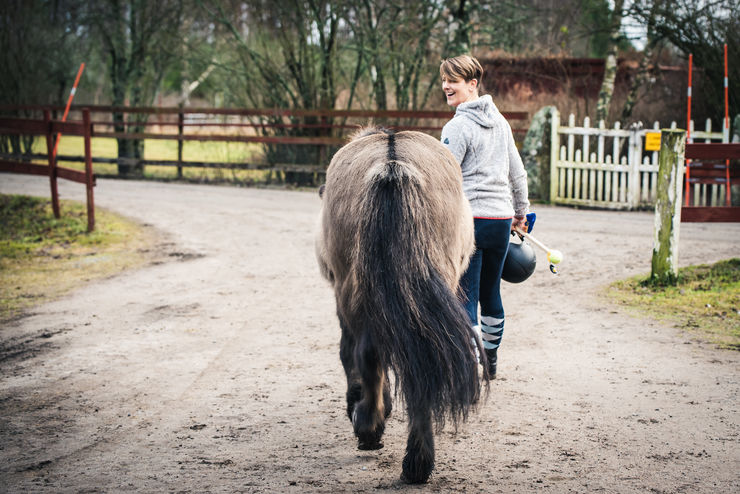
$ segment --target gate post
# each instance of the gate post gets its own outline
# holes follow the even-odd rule
[[[627,200],[629,208],[633,210],[639,206],[639,201],[641,196],[640,191],[640,159],[642,143],[639,133],[642,127],[641,122],[630,126],[628,161],[628,167]]]
[[[679,233],[682,199],[683,176],[686,136],[685,130],[669,129],[662,129],[657,184],[657,196],[655,209],[654,244],[652,258],[651,282],[663,285],[676,285],[678,270],[678,253]]]
[[[557,165],[560,151],[559,129],[560,123],[560,117],[558,109],[554,107],[551,116],[551,136],[550,153],[550,189],[549,202],[554,202],[557,197],[558,190],[558,184],[559,170]]]

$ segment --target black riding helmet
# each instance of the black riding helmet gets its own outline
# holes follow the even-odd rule
[[[502,279],[510,283],[521,283],[530,277],[535,270],[536,264],[536,256],[534,250],[528,243],[511,241],[509,245],[508,252],[503,266]]]

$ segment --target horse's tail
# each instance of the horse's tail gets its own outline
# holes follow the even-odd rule
[[[397,393],[400,389],[407,406],[430,411],[433,419],[440,427],[448,417],[456,424],[466,418],[471,407],[478,401],[481,390],[471,324],[458,295],[451,290],[439,269],[429,258],[430,242],[441,241],[424,232],[435,231],[434,223],[443,213],[431,209],[419,170],[396,156],[394,134],[388,135],[388,160],[373,166],[365,177],[367,185],[361,217],[358,259],[355,265],[360,297],[356,305],[365,330],[365,338],[370,338],[383,365],[391,368],[395,375]]]

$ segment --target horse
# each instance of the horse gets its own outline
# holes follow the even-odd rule
[[[407,483],[426,483],[434,468],[434,425],[439,431],[448,419],[457,427],[478,404],[482,388],[476,353],[485,360],[480,339],[475,336],[463,305],[459,281],[475,248],[472,212],[463,192],[460,166],[446,148],[432,136],[412,131],[396,132],[375,128],[360,131],[334,155],[326,172],[326,183],[320,187],[322,203],[315,249],[320,271],[333,287],[341,332],[340,357],[347,379],[346,410],[361,450],[381,449],[385,423],[392,411],[391,372],[394,377],[395,398],[401,395],[408,414],[408,437],[400,478]],[[487,366],[482,366],[484,379]]]

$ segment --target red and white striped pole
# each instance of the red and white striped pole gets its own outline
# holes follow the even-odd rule
[[[70,108],[73,99],[76,93],[76,90],[80,80],[85,64],[81,62],[81,64],[76,77],[68,99],[62,119],[62,123],[66,121]],[[61,136],[61,132],[58,132],[55,144],[52,155],[52,159],[55,160],[56,159],[59,143]]]
[[[690,134],[691,122],[691,110],[692,88],[692,69],[693,55],[689,53],[688,72],[687,106],[687,129],[686,142],[691,142]],[[685,206],[689,207],[690,197],[690,160],[686,160],[685,181]]]

